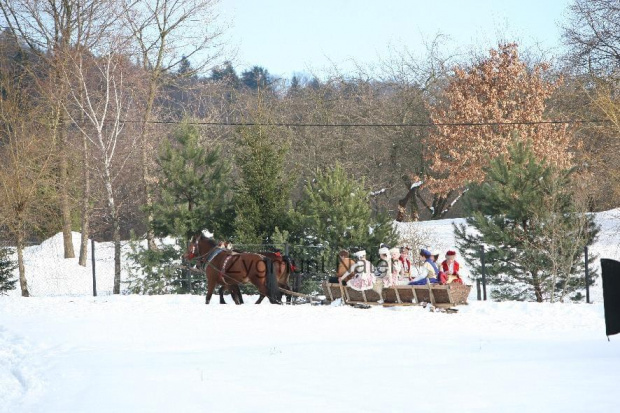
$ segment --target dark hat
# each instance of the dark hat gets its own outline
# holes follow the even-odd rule
[[[420,255],[424,256],[428,258],[429,257],[431,257],[431,252],[425,249],[421,249],[420,251]]]
[[[455,256],[456,254],[457,253],[453,250],[449,250],[448,252],[447,250],[446,256]]]

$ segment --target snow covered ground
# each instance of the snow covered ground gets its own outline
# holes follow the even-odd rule
[[[0,412],[284,412],[289,411],[424,412],[449,411],[470,412],[617,412],[617,386],[620,379],[620,337],[605,338],[602,305],[471,302],[456,314],[432,313],[420,307],[356,309],[347,307],[273,306],[265,303],[259,306],[205,305],[202,296],[113,296],[99,297],[4,298],[0,300]]]
[[[373,412],[384,411],[451,412],[617,412],[616,390],[620,377],[620,335],[606,339],[601,299],[592,304],[502,303],[471,301],[456,314],[432,313],[422,307],[357,309],[339,306],[218,305],[214,299],[208,307],[201,296],[111,296],[112,249],[103,244],[96,247],[99,297],[92,297],[91,268],[78,267],[76,260],[63,260],[59,236],[26,251],[28,281],[34,298],[0,297],[0,412],[219,412],[342,411]],[[620,259],[619,209],[596,215],[604,230],[593,250],[602,257]],[[424,224],[443,244],[440,248],[453,247],[450,220]],[[592,295],[601,297],[599,286]]]

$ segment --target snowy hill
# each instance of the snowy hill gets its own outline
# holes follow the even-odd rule
[[[421,307],[355,309],[347,306],[331,306],[219,305],[215,299],[206,307],[203,297],[187,295],[149,296],[91,296],[91,267],[79,267],[76,260],[62,260],[62,237],[55,237],[27,251],[27,271],[34,298],[0,297],[0,412],[58,413],[73,412],[272,412],[308,411],[379,412],[509,412],[617,412],[616,390],[620,368],[620,335],[606,339],[602,305],[472,301],[456,314],[436,313]],[[603,257],[619,258],[618,210],[597,214],[603,230],[594,250]],[[112,291],[112,248],[96,244],[98,283],[101,293]],[[448,247],[452,246],[451,220],[419,223],[426,227]]]

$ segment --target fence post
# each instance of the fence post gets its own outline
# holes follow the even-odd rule
[[[92,267],[93,287],[93,296],[95,297],[97,296],[96,281],[96,274],[95,253],[95,244],[94,239],[91,238],[91,247],[92,263]]]
[[[183,270],[186,274],[188,289],[188,293],[191,294],[192,294],[192,278],[191,271],[187,270],[189,269],[185,269]]]
[[[481,244],[480,249],[481,270],[482,280],[483,300],[485,301],[487,300],[486,285],[486,278],[485,259],[485,255],[484,246],[482,245]]]
[[[585,264],[585,277],[586,297],[586,301],[589,305],[590,302],[589,285],[590,284],[589,279],[589,261],[588,250],[588,246],[584,246]]]
[[[477,296],[477,300],[480,301],[481,301],[481,283],[480,279],[476,279],[476,284]]]

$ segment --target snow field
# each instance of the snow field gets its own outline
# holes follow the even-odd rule
[[[203,296],[119,296],[94,298],[83,297],[7,298],[0,301],[1,372],[0,412],[153,412],[256,411],[275,412],[295,410],[402,411],[519,412],[537,410],[549,412],[615,411],[615,393],[620,373],[620,339],[605,339],[602,305],[473,302],[455,314],[433,313],[420,307],[358,309],[334,306],[204,305]],[[257,297],[245,297],[251,303]]]

